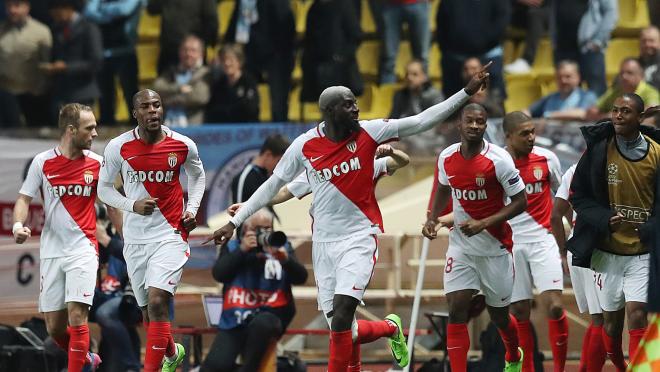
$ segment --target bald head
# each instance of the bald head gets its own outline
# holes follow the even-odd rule
[[[143,101],[146,99],[156,98],[160,101],[160,95],[156,92],[150,89],[144,89],[135,93],[132,99],[133,108],[135,109],[139,104],[139,102]]]
[[[505,115],[503,119],[503,128],[505,133],[508,134],[515,132],[519,125],[523,123],[529,122],[532,120],[531,117],[520,111],[514,111]]]
[[[324,112],[336,105],[336,104],[344,101],[345,99],[350,98],[355,99],[354,95],[350,89],[344,86],[332,86],[325,89],[321,94],[318,102],[320,111]]]

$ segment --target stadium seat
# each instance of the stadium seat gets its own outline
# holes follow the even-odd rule
[[[292,79],[294,82],[298,82],[302,81],[302,72],[301,63],[302,55],[302,51],[298,51],[296,54],[294,68],[292,74]]]
[[[259,122],[271,122],[271,107],[269,87],[267,84],[258,84],[259,104],[260,104],[259,111]]]
[[[538,45],[532,69],[533,74],[542,75],[554,75],[553,48],[550,39],[546,37],[541,39]],[[524,47],[524,43],[520,43],[520,55]]]
[[[149,41],[158,40],[160,33],[161,19],[160,15],[151,15],[144,9],[141,15],[138,27],[138,39],[141,41]]]
[[[115,103],[115,120],[118,122],[125,122],[129,121],[130,117],[127,106],[126,107],[124,95],[122,91],[118,78],[115,83],[115,90],[116,94]],[[104,124],[109,124],[107,123],[101,123]]]
[[[433,81],[439,81],[442,76],[442,72],[440,66],[441,52],[437,43],[433,43],[430,48],[428,62],[428,70],[429,78]]]
[[[360,21],[362,32],[366,34],[376,34],[377,30],[375,21],[369,5],[369,0],[361,0],[361,19]]]
[[[377,118],[388,118],[391,111],[392,104],[394,95],[395,95],[396,91],[400,89],[402,85],[394,83],[395,84],[382,84],[379,86],[375,96],[376,98],[373,104],[372,111],[373,115]]]
[[[505,103],[505,108],[507,112],[525,109],[532,103],[542,96],[542,90],[536,79],[528,75],[507,75],[506,78],[508,97]]]
[[[432,39],[435,39],[436,25],[436,18],[437,12],[440,2],[440,0],[430,0],[431,4],[431,8],[429,16],[430,17],[429,21],[430,28],[432,35]]]
[[[365,75],[370,78],[378,77],[378,75],[380,52],[380,42],[376,41],[363,41],[357,50],[356,56],[361,74]]]
[[[636,36],[641,28],[643,28],[649,25],[649,17],[647,4],[647,0],[618,0],[618,21],[615,30],[615,35]]]
[[[298,35],[304,35],[306,26],[306,19],[307,13],[313,2],[312,0],[291,0],[291,6],[295,19],[296,27],[296,31]]]
[[[301,120],[303,122],[308,123],[312,122],[317,123],[321,121],[321,114],[317,103],[313,102],[303,102],[302,104],[303,110]]]
[[[516,60],[520,56],[519,51],[523,50],[517,47],[516,42],[510,39],[508,39],[503,42],[503,60],[504,64],[508,64]]]
[[[219,23],[220,25],[219,30],[219,34],[222,39],[226,32],[230,22],[231,17],[233,13],[235,5],[235,1],[231,0],[221,0],[218,4],[217,8]]]
[[[291,91],[289,95],[289,100],[288,117],[289,121],[293,122],[297,122],[301,121],[301,108],[300,95],[301,89],[300,85],[294,87]]]
[[[639,40],[636,38],[613,38],[610,42],[606,50],[606,71],[608,76],[612,76],[618,74],[620,62],[627,57],[637,57],[639,54]]]
[[[413,59],[412,50],[410,42],[406,41],[402,41],[399,45],[399,48],[396,60],[395,68],[395,72],[398,78],[402,80],[405,76],[406,65]]]
[[[374,110],[378,94],[377,95],[378,88],[376,84],[370,83],[366,83],[364,88],[364,92],[361,96],[357,97],[357,101],[359,106],[360,112],[360,119],[367,120],[373,119],[380,118]]]
[[[139,76],[139,81],[142,83],[149,83],[157,77],[157,64],[159,52],[159,46],[155,43],[139,43],[136,48],[137,58],[138,58]]]

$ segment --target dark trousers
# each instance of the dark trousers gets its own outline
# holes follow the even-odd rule
[[[288,100],[291,87],[291,76],[294,65],[294,59],[293,55],[286,55],[282,54],[274,56],[265,61],[261,60],[250,63],[249,58],[246,64],[246,70],[253,76],[260,80],[265,74],[265,80],[269,86],[270,94],[272,122],[284,122],[288,121]]]
[[[132,105],[132,97],[138,90],[138,65],[136,53],[130,53],[132,54],[109,57],[104,59],[103,66],[98,76],[99,87],[101,91],[100,106],[100,122],[107,125],[115,123],[116,102],[115,85],[115,77],[118,78],[122,89],[128,111],[130,116]]]
[[[47,126],[49,123],[49,119],[48,110],[42,109],[49,106],[49,96],[46,94],[37,96],[30,94],[23,94],[16,97],[26,123],[28,127],[34,127]]]
[[[531,65],[534,61],[538,44],[540,39],[548,26],[549,12],[548,2],[547,1],[540,7],[533,7],[524,5],[518,2],[514,2],[512,21],[512,25],[525,30],[525,48],[522,57]]]
[[[16,127],[20,126],[20,109],[19,105],[15,96],[8,92],[4,90],[0,89],[0,128],[5,128]],[[40,107],[33,107],[33,110],[38,110]]]
[[[220,330],[215,339],[202,365],[200,372],[227,372],[231,371],[250,372],[257,371],[266,352],[272,340],[279,338],[283,331],[280,319],[271,313],[262,312],[255,315],[248,325],[228,330]],[[242,366],[236,366],[235,361],[239,353],[242,357]]]

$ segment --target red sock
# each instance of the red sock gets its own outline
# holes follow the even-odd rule
[[[171,327],[169,322],[155,321],[151,321],[147,329],[147,337],[144,367],[144,372],[155,372],[160,370],[163,357],[165,354],[168,342],[171,337],[170,327]]]
[[[68,349],[68,371],[73,372],[81,372],[83,367],[87,362],[87,356],[89,349],[89,345],[90,341],[89,336],[89,329],[87,324],[79,326],[71,326],[67,328],[70,339]]]
[[[350,362],[348,368],[348,372],[360,372],[361,370],[361,356],[360,343],[356,342],[354,344],[353,342],[352,354]]]
[[[591,325],[589,329],[590,333],[588,351],[586,356],[587,360],[586,367],[587,365],[587,372],[601,372],[606,360],[606,354],[603,336],[603,329],[602,325],[600,326]]]
[[[522,372],[534,372],[534,357],[526,357],[533,355],[534,347],[534,340],[532,332],[530,326],[529,320],[523,321],[517,320],[517,330],[520,346],[524,353],[525,357],[523,361]]]
[[[503,341],[506,350],[505,357],[506,362],[516,362],[520,360],[520,354],[518,350],[519,343],[517,333],[517,321],[512,315],[508,315],[510,320],[508,326],[504,329],[497,329]]]
[[[622,344],[621,335],[616,338],[610,337],[603,328],[602,335],[604,345],[607,355],[619,372],[623,372],[626,370],[627,366],[626,362],[625,362],[622,350]]]
[[[588,328],[585,331],[581,352],[580,361],[578,372],[587,372],[587,366],[589,363],[590,356],[589,353],[589,346],[590,340],[593,324],[590,324]]]
[[[397,328],[394,324],[386,320],[378,321],[357,320],[358,326],[358,333],[357,342],[361,344],[368,343],[372,342],[382,337],[388,337],[394,334]]]
[[[331,331],[330,350],[328,368],[328,372],[346,372],[353,352],[352,330],[350,330],[339,332]]]
[[[554,372],[563,372],[566,363],[568,332],[568,322],[565,313],[558,319],[548,319],[549,337],[553,356]]]
[[[645,326],[644,328],[629,330],[629,334],[630,338],[629,343],[629,360],[632,361],[637,351],[640,342],[646,330]]]
[[[465,372],[467,368],[467,356],[470,346],[470,340],[467,327],[465,323],[449,323],[447,326],[447,351],[452,372]]]
[[[68,352],[68,348],[70,337],[68,333],[68,331],[66,334],[56,337],[52,337],[55,343],[63,350]]]

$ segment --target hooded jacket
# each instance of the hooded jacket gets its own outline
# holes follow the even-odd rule
[[[571,194],[569,199],[577,215],[574,233],[567,243],[567,249],[573,253],[573,266],[589,268],[593,251],[601,247],[605,238],[610,234],[609,219],[616,213],[610,206],[606,174],[607,148],[608,142],[615,134],[611,120],[606,120],[590,126],[585,126],[580,129],[588,147],[578,162],[571,184]],[[660,209],[660,169],[656,171],[653,210],[650,219],[639,227],[641,243],[647,246],[653,258],[657,246],[660,241],[660,217],[657,213]],[[643,125],[639,128],[641,133],[657,143],[660,143],[660,130]]]

